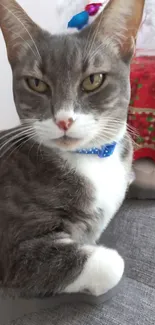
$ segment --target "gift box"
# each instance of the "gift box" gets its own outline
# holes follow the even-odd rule
[[[141,57],[135,57],[131,65],[131,100],[129,110],[128,120],[129,128],[135,144],[134,157],[135,160],[141,158],[152,158],[155,162],[155,56],[145,56]]]

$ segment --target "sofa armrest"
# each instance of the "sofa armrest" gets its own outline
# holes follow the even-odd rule
[[[127,196],[128,198],[141,199],[155,199],[155,164],[152,160],[148,159],[143,159],[141,160],[135,161],[134,165],[134,169],[136,177],[135,181],[134,182],[131,186],[129,190],[129,192]]]

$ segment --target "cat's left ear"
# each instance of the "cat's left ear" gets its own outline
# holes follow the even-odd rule
[[[25,53],[25,52],[29,47],[34,53],[34,55],[39,55],[36,45],[34,41],[34,35],[38,32],[39,28],[31,19],[15,0],[0,0],[0,27],[2,31],[5,41],[7,49],[8,57],[11,64],[12,64],[17,60],[19,60],[20,56]]]
[[[99,37],[106,45],[110,45],[114,51],[122,56],[130,57],[134,51],[137,34],[142,20],[144,5],[146,0],[109,0],[108,4],[103,11],[97,18],[91,27],[92,31],[93,31],[94,37]]]

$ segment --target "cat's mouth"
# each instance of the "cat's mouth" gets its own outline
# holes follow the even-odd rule
[[[64,135],[63,137],[56,139],[54,141],[55,144],[60,147],[70,149],[77,148],[80,143],[81,143],[81,139],[68,137],[69,136]]]

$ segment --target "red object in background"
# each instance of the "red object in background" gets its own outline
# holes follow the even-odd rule
[[[155,162],[155,56],[146,56],[144,57],[138,57],[134,59],[131,65],[131,100],[129,109],[128,124],[130,125],[131,131],[132,136],[137,145],[135,145],[134,160],[147,157],[153,159]]]
[[[85,8],[85,10],[90,14],[88,15],[92,16],[96,15],[102,5],[102,3],[90,3],[92,4],[88,4]]]

